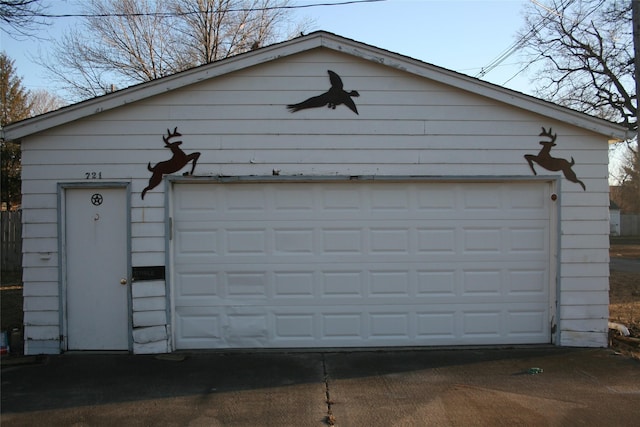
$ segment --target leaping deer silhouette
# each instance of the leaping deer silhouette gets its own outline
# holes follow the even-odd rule
[[[572,156],[571,158],[571,162],[561,158],[555,158],[550,155],[550,151],[552,147],[556,146],[555,142],[557,135],[552,133],[552,128],[550,127],[548,131],[542,126],[542,131],[538,136],[545,136],[551,138],[551,141],[542,141],[538,142],[543,146],[538,155],[526,154],[524,156],[535,176],[538,175],[533,165],[533,162],[550,171],[562,171],[566,179],[572,182],[580,184],[586,192],[586,187],[584,183],[578,179],[575,172],[571,169],[575,162]]]
[[[148,186],[142,191],[141,198],[144,199],[145,194],[150,190],[154,188],[161,183],[163,175],[171,174],[178,171],[192,161],[192,167],[190,172],[185,172],[183,176],[193,175],[196,164],[200,156],[200,152],[196,152],[186,155],[179,146],[182,144],[182,141],[168,142],[172,138],[182,136],[175,126],[173,133],[167,128],[168,135],[162,137],[166,147],[170,149],[173,154],[171,159],[157,163],[153,168],[149,161],[148,166],[148,170],[153,173],[149,180]]]

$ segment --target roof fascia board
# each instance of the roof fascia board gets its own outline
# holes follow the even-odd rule
[[[630,133],[625,127],[527,95],[508,89],[468,76],[405,56],[358,42],[342,38],[326,32],[323,37],[323,46],[334,50],[343,52],[366,60],[395,68],[472,93],[493,99],[500,102],[574,125],[614,139],[625,140],[631,138]]]

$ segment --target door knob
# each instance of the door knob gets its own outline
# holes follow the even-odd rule
[[[126,285],[128,282],[126,278],[121,278],[120,280],[120,284],[122,285]]]

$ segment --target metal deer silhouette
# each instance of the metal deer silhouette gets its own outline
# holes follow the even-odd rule
[[[527,154],[524,156],[534,174],[537,175],[533,165],[534,162],[540,166],[550,171],[562,171],[566,179],[572,182],[580,184],[586,192],[586,187],[584,183],[576,177],[575,172],[571,169],[575,162],[572,156],[570,162],[565,159],[552,157],[550,153],[551,148],[556,146],[555,142],[557,135],[552,133],[552,127],[547,132],[543,126],[542,131],[538,136],[545,136],[551,138],[551,141],[541,141],[539,142],[543,147],[537,155]]]
[[[196,152],[186,155],[179,146],[182,144],[182,141],[168,142],[172,138],[182,136],[175,126],[173,133],[167,128],[168,135],[162,137],[166,147],[170,149],[173,154],[171,159],[157,163],[153,168],[149,161],[148,165],[148,169],[152,174],[147,187],[142,192],[141,198],[144,199],[145,193],[160,184],[164,175],[170,174],[178,171],[192,161],[192,167],[190,172],[185,172],[183,176],[192,175],[196,166],[197,161],[200,156],[200,152]]]

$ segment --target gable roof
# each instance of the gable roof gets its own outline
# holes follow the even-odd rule
[[[272,45],[187,70],[176,74],[140,84],[105,95],[77,103],[58,110],[11,124],[2,129],[1,136],[7,140],[14,140],[105,111],[136,102],[143,99],[246,68],[321,47],[348,54],[369,61],[388,66],[450,86],[579,127],[605,136],[611,139],[629,139],[629,134],[627,129],[619,125],[518,92],[508,89],[462,74],[379,48],[323,31],[319,31],[288,41]]]

